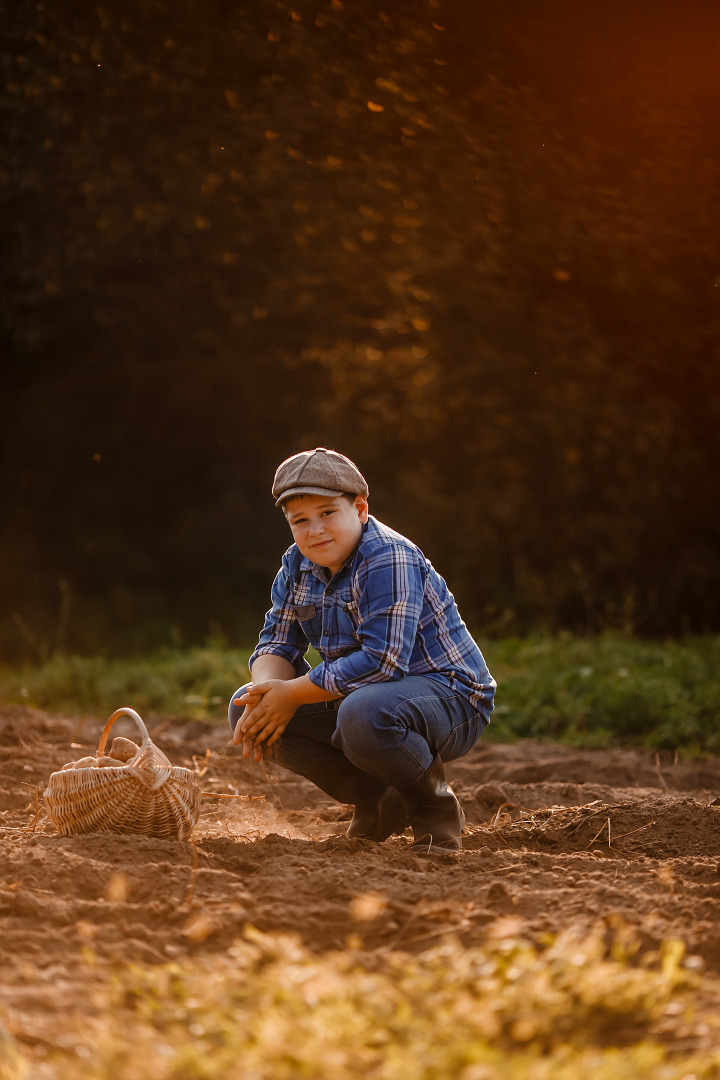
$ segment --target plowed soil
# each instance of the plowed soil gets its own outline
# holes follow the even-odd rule
[[[466,944],[479,944],[502,929],[538,942],[566,927],[589,928],[602,919],[627,923],[650,949],[666,938],[678,938],[716,974],[720,967],[720,759],[686,762],[639,751],[587,751],[531,742],[502,745],[485,742],[447,770],[468,815],[462,854],[425,858],[409,851],[409,834],[377,845],[344,837],[351,809],[333,802],[309,783],[269,766],[247,764],[230,745],[225,724],[155,722],[150,735],[174,763],[194,769],[204,793],[200,820],[191,843],[106,833],[60,837],[43,812],[42,794],[51,771],[96,749],[101,722],[51,715],[20,707],[3,710],[0,719],[0,1006],[29,1049],[60,1038],[67,1010],[83,1010],[92,973],[132,961],[152,963],[226,949],[248,923],[266,931],[294,931],[316,952],[352,944],[372,951],[425,949],[448,930]],[[115,732],[134,735],[127,720]]]

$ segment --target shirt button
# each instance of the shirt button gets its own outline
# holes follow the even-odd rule
[[[329,630],[327,629],[326,628],[323,632],[323,636],[327,637],[328,635],[329,637]]]
[[[328,595],[332,595],[334,591],[335,590],[331,587],[328,587],[326,590],[326,594]]]

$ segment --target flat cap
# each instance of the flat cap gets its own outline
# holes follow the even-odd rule
[[[272,488],[272,493],[276,500],[276,505],[280,505],[284,500],[296,495],[311,494],[334,496],[349,493],[368,497],[368,484],[355,464],[348,458],[341,454],[323,447],[312,450],[300,452],[283,461],[276,471]]]

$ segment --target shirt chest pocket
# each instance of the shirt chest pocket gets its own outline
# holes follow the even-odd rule
[[[359,617],[357,603],[350,601],[346,603],[339,603],[336,607],[334,612],[336,623],[337,646],[340,652],[357,649],[360,643],[358,632]]]
[[[315,604],[310,603],[302,605],[291,605],[291,608],[297,620],[305,635],[311,644],[318,644],[322,630],[321,623],[320,614]]]

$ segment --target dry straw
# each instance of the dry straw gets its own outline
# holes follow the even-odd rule
[[[98,755],[103,753],[111,727],[120,715],[127,715],[135,721],[143,738],[137,754],[127,762],[113,767],[89,767],[59,771],[51,774],[44,796],[48,817],[61,834],[66,835],[103,831],[188,839],[199,817],[201,793],[192,770],[171,765],[167,757],[154,745],[142,720],[135,710],[125,707],[115,711],[106,723],[98,745]]]

